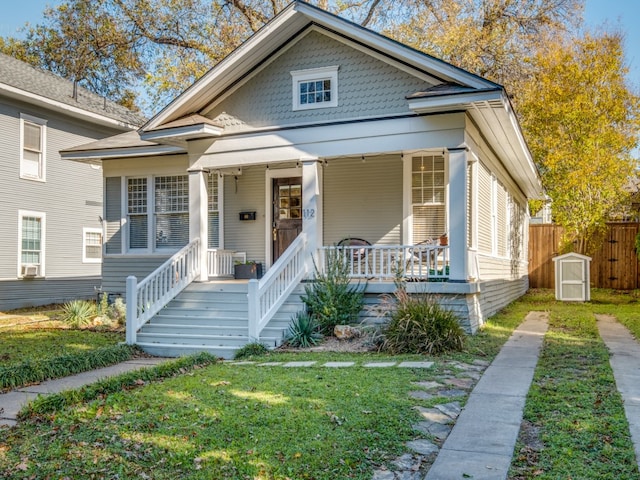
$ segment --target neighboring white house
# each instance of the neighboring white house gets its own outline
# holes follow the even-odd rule
[[[109,292],[124,293],[126,276],[134,275],[141,280],[187,244],[191,245],[131,295],[129,342],[135,342],[140,326],[186,284],[232,273],[226,266],[238,254],[265,264],[267,275],[249,286],[248,338],[259,339],[271,316],[300,279],[313,273],[312,257],[317,259],[347,237],[366,241],[339,251],[348,254],[354,277],[367,279],[370,295],[393,290],[393,276],[399,268],[411,281],[411,289],[442,294],[442,301],[456,310],[467,329],[474,332],[485,318],[527,291],[528,199],[543,195],[540,181],[505,88],[305,3],[296,1],[167,106],[140,130],[63,151],[63,158],[102,164],[105,182],[106,247],[103,268],[103,287]],[[448,242],[435,241],[446,233]]]
[[[131,130],[144,121],[140,116],[81,88],[74,89],[73,83],[0,53],[0,204],[0,310],[53,303],[80,297],[95,297],[94,288],[100,286],[102,247],[102,173],[99,165],[86,165],[61,160],[59,150],[78,144]]]

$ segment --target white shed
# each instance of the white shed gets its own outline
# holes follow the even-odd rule
[[[564,301],[590,301],[590,265],[591,257],[575,253],[568,253],[554,258],[555,266],[555,287],[556,299]]]

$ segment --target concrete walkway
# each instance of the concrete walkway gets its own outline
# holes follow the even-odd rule
[[[600,335],[610,352],[610,362],[618,390],[623,398],[626,417],[628,421],[636,456],[636,460],[640,469],[640,344],[623,325],[616,321],[615,317],[607,315],[596,315]]]
[[[25,387],[0,395],[0,426],[14,426],[17,422],[17,415],[24,406],[39,395],[51,394],[82,387],[104,378],[159,364],[169,359],[163,358],[139,358],[99,369],[85,372],[75,375],[47,381],[30,386]]]
[[[474,388],[465,406],[427,475],[424,480],[459,480],[471,478],[475,480],[506,480],[520,428],[524,406],[542,345],[544,335],[548,327],[548,314],[544,312],[531,312],[514,332]]]

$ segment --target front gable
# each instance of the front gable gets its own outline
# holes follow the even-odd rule
[[[372,51],[358,48],[320,28],[311,27],[292,41],[283,51],[245,81],[226,98],[207,108],[206,115],[224,125],[226,132],[255,128],[292,126],[298,124],[310,124],[410,114],[407,97],[416,92],[426,90],[433,86],[437,80],[423,73],[408,67],[401,69],[384,61]],[[292,79],[292,72],[326,68],[332,66],[337,67],[337,107],[294,110],[294,83]]]

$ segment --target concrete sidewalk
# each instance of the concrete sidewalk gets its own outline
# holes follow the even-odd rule
[[[47,381],[37,384],[25,387],[0,395],[0,426],[14,426],[17,422],[17,415],[24,406],[39,395],[46,395],[83,387],[104,378],[159,364],[170,359],[162,358],[138,358],[96,370],[92,370],[71,376]]]
[[[640,345],[623,324],[618,323],[614,317],[607,315],[596,315],[600,335],[610,352],[610,362],[618,390],[623,398],[626,417],[628,422],[636,456],[636,460],[640,469]]]
[[[427,475],[424,480],[460,480],[470,478],[477,480],[502,480],[507,478],[515,445],[519,432],[526,398],[538,359],[545,333],[548,327],[548,312],[530,312],[524,322],[515,330],[498,355],[482,376],[472,392],[465,406]]]

